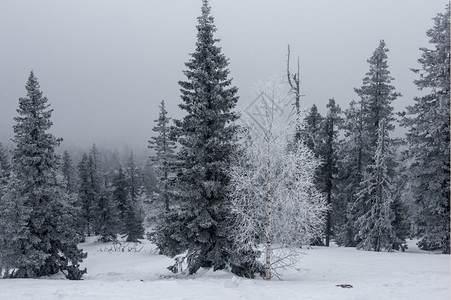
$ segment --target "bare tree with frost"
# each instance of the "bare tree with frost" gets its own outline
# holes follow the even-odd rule
[[[230,187],[234,217],[235,241],[237,248],[243,251],[257,251],[263,249],[265,256],[264,266],[265,270],[265,279],[269,280],[274,275],[278,276],[277,269],[292,263],[299,252],[301,246],[308,244],[312,239],[321,235],[324,229],[324,218],[327,211],[327,206],[325,198],[317,189],[314,183],[315,171],[321,163],[304,143],[300,143],[293,147],[288,147],[292,134],[289,121],[280,123],[275,113],[278,108],[277,94],[273,88],[270,93],[262,93],[258,105],[263,108],[264,115],[259,125],[242,131],[243,149],[230,170],[231,181]]]

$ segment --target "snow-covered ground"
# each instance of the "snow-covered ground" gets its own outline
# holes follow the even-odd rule
[[[391,299],[450,299],[450,256],[419,251],[412,240],[408,251],[404,253],[379,253],[359,251],[352,248],[324,247],[315,247],[306,251],[295,268],[284,271],[284,281],[275,280],[269,282],[261,279],[243,279],[224,271],[215,272],[202,270],[193,276],[175,276],[165,268],[173,262],[172,260],[154,253],[154,246],[145,240],[141,252],[116,252],[100,251],[111,248],[111,244],[96,243],[92,238],[80,246],[89,254],[83,265],[89,269],[83,281],[68,281],[59,276],[42,279],[26,279],[0,280],[0,299],[32,300],[45,299],[186,299],[333,299]],[[351,284],[352,288],[336,287],[341,284]]]

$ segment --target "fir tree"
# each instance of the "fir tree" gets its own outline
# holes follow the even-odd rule
[[[8,157],[6,152],[1,143],[0,144],[0,202],[2,197],[2,196],[6,191],[6,185],[7,185],[10,174],[10,166],[9,157]]]
[[[355,238],[357,232],[354,225],[358,214],[358,208],[355,204],[355,196],[362,180],[364,136],[363,134],[362,113],[362,105],[352,101],[349,108],[344,112],[345,116],[344,120],[340,128],[343,132],[344,136],[343,140],[339,143],[337,152],[338,154],[337,166],[338,170],[337,179],[337,190],[336,199],[332,211],[335,221],[333,230],[335,239],[338,245],[343,246],[356,246],[358,242]]]
[[[102,196],[102,180],[100,172],[100,154],[95,144],[94,144],[91,149],[88,156],[87,166],[88,174],[88,196],[90,200],[91,208],[90,210],[91,214],[91,231],[94,235],[98,235],[100,231],[101,224],[100,223],[101,218],[100,217],[102,207],[99,206],[100,199]]]
[[[389,166],[393,164],[392,153],[388,132],[385,126],[385,121],[383,118],[379,124],[379,129],[377,147],[373,160],[374,164],[368,166],[361,184],[361,189],[357,196],[357,204],[364,208],[364,214],[358,217],[355,228],[359,228],[358,235],[360,241],[357,247],[366,250],[370,250],[379,251],[384,250],[391,251],[394,243],[402,244],[406,241],[398,241],[393,224],[395,218],[393,208],[395,190],[392,170]]]
[[[301,131],[301,135],[304,141],[309,148],[315,153],[316,157],[321,157],[321,152],[323,140],[322,128],[323,126],[323,118],[319,112],[317,107],[314,103],[304,119],[304,127]]]
[[[418,230],[417,234],[420,238],[419,244],[422,249],[430,250],[439,249],[444,253],[450,254],[450,117],[449,112],[450,102],[450,8],[448,4],[445,13],[439,13],[434,19],[434,27],[426,32],[433,47],[432,49],[424,48],[419,49],[423,52],[419,61],[422,70],[413,70],[420,74],[420,78],[414,82],[419,89],[427,92],[424,96],[414,98],[415,104],[407,108],[407,116],[403,120],[403,125],[409,128],[407,135],[410,155],[415,161],[411,166],[412,175],[412,189],[418,211],[415,219]]]
[[[361,183],[373,172],[368,169],[374,167],[381,121],[384,120],[384,130],[389,132],[394,130],[394,117],[392,103],[400,94],[395,91],[395,87],[390,83],[393,79],[388,68],[387,57],[388,50],[382,39],[373,54],[367,61],[370,65],[369,70],[363,80],[362,87],[354,89],[360,98],[359,104],[353,104],[347,114],[348,119],[345,125],[345,140],[341,151],[343,155],[341,159],[343,168],[340,175],[345,181],[341,183],[340,194],[342,208],[346,213],[346,220],[341,226],[342,233],[338,233],[338,244],[353,245],[362,243],[362,233],[352,237],[350,235],[360,230],[357,220],[370,213],[373,203],[369,194],[364,191],[369,188]],[[388,164],[389,174],[393,174],[394,164]],[[394,141],[388,137],[384,140],[394,146]]]
[[[67,185],[67,190],[72,193],[78,192],[77,191],[77,184],[76,171],[73,165],[72,159],[67,151],[64,151],[63,155],[62,172]]]
[[[62,270],[68,279],[79,279],[87,270],[79,270],[79,264],[86,255],[76,247],[81,238],[76,232],[74,218],[79,212],[73,205],[74,200],[67,193],[63,182],[58,174],[59,168],[59,156],[55,153],[55,149],[61,141],[48,132],[52,125],[51,118],[52,111],[47,103],[47,98],[43,96],[36,77],[31,72],[26,85],[27,97],[19,99],[19,116],[15,117],[14,134],[15,146],[12,159],[12,178],[9,183],[8,190],[1,203],[0,230],[2,235],[0,249],[0,261],[4,269],[11,269],[5,275],[9,277],[31,278],[54,274]]]
[[[366,151],[369,157],[373,157],[374,152],[377,146],[379,127],[381,120],[385,119],[386,130],[391,131],[395,130],[392,122],[395,120],[391,103],[402,94],[395,92],[395,88],[390,82],[395,79],[390,76],[390,72],[388,68],[387,57],[388,50],[384,41],[385,40],[381,40],[378,46],[368,61],[370,68],[363,80],[363,85],[359,88],[355,88],[355,91],[360,98],[362,105],[362,118],[363,129],[366,140]]]
[[[140,197],[143,191],[142,187],[139,181],[139,171],[135,165],[133,152],[131,152],[126,172],[127,189],[127,196],[125,205],[124,209],[124,234],[127,235],[127,241],[131,241],[135,242],[143,238],[144,232],[142,214],[140,213],[142,209],[142,203],[140,203]]]
[[[121,166],[115,174],[113,181],[113,191],[112,195],[113,199],[117,206],[119,214],[119,219],[121,226],[120,233],[125,233],[125,220],[126,212],[128,208],[127,199],[127,182],[125,174]]]
[[[164,202],[164,209],[165,213],[169,213],[170,206],[169,201],[169,182],[171,174],[171,167],[173,167],[175,145],[174,141],[169,139],[169,127],[168,125],[171,119],[167,116],[167,112],[165,108],[164,100],[161,100],[159,118],[155,122],[157,123],[153,129],[157,136],[152,138],[149,142],[149,148],[155,150],[155,156],[151,156],[151,160],[155,166],[157,171],[159,182],[159,194],[160,202]]]
[[[88,154],[84,153],[78,165],[78,173],[79,181],[78,194],[80,199],[81,205],[81,213],[83,222],[80,224],[84,229],[85,234],[90,237],[91,233],[93,218],[93,204],[91,195],[90,186],[89,166],[88,165],[89,161]]]
[[[236,87],[231,86],[231,79],[228,79],[228,61],[216,44],[219,41],[212,36],[216,30],[208,1],[203,0],[202,15],[198,18],[196,50],[186,64],[187,69],[184,73],[188,80],[180,82],[183,103],[179,105],[187,114],[182,120],[175,120],[173,134],[180,146],[175,169],[176,175],[175,183],[178,195],[174,198],[176,209],[169,214],[170,224],[157,232],[157,244],[164,253],[173,256],[187,250],[188,272],[193,275],[200,267],[211,267],[215,270],[224,268],[228,265],[231,239],[225,223],[230,210],[226,189],[229,179],[226,170],[230,163],[230,157],[235,148],[234,138],[236,127],[230,124],[239,117],[233,110],[238,100]]]
[[[9,181],[10,173],[10,166],[9,159],[6,154],[6,152],[1,143],[0,144],[0,205],[1,207],[3,202],[4,203],[2,198],[6,194],[8,181]],[[3,245],[5,244],[6,234],[6,230],[1,225],[0,228],[0,244]],[[2,259],[0,255],[0,277],[1,277],[3,272],[2,268],[3,264],[1,262]],[[3,215],[7,211],[2,211]],[[5,207],[4,205],[3,208]]]
[[[336,189],[337,164],[338,129],[342,120],[340,115],[341,111],[340,107],[336,104],[334,99],[332,97],[327,105],[328,110],[327,115],[324,119],[323,124],[324,139],[322,152],[323,165],[319,168],[322,175],[323,186],[323,190],[326,196],[327,203],[331,208],[333,201],[335,205],[334,193]],[[325,245],[329,246],[332,228],[332,222],[331,211],[329,210],[326,217]]]
[[[131,199],[131,202],[135,205],[137,202],[138,197],[140,193],[141,187],[140,180],[139,171],[135,164],[134,155],[132,150],[129,159],[127,166],[126,173],[127,187],[127,191]]]
[[[99,241],[106,242],[115,241],[120,229],[120,225],[117,206],[115,202],[113,201],[111,188],[105,186],[102,187],[98,203],[97,204],[97,219],[98,227]]]

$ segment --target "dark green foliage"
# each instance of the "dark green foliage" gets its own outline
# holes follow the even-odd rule
[[[314,103],[304,119],[304,125],[301,131],[301,135],[302,139],[307,146],[313,151],[316,157],[321,157],[321,151],[323,147],[324,138],[323,125],[323,119],[324,119],[318,111],[317,107]]]
[[[127,242],[137,242],[138,240],[143,238],[144,234],[142,207],[141,196],[143,192],[142,186],[140,182],[139,170],[136,168],[134,160],[133,151],[130,156],[126,172],[126,179],[127,185],[126,190],[127,192],[127,196],[125,204],[124,219],[123,218],[124,226],[124,232],[127,236]]]
[[[336,104],[334,99],[332,97],[327,105],[328,111],[326,116],[324,119],[322,128],[324,137],[323,145],[321,155],[323,162],[319,169],[321,181],[323,185],[322,189],[326,196],[327,202],[331,209],[327,212],[326,221],[325,239],[326,237],[325,245],[329,246],[333,225],[337,221],[331,217],[337,204],[336,196],[337,190],[337,182],[336,178],[338,173],[337,164],[338,154],[337,156],[338,140],[338,129],[342,121],[340,107]]]
[[[112,198],[117,208],[120,227],[120,233],[127,236],[127,241],[135,242],[142,238],[144,234],[144,229],[142,223],[142,219],[139,215],[138,208],[138,198],[136,194],[134,202],[132,202],[132,197],[130,193],[130,182],[132,182],[123,171],[120,167],[113,178],[113,185]]]
[[[391,171],[394,169],[389,167],[393,165],[393,147],[388,135],[388,131],[385,126],[385,118],[379,122],[379,131],[376,151],[373,158],[374,163],[367,166],[356,199],[356,205],[362,207],[362,214],[358,216],[355,225],[358,230],[357,235],[360,241],[357,247],[361,249],[379,251],[384,250],[391,252],[393,245],[405,244],[405,241],[399,239],[396,235],[396,231],[394,227],[395,214],[393,210],[395,201],[395,178]],[[398,219],[403,216],[398,215]]]
[[[354,225],[358,211],[358,207],[354,205],[356,192],[360,185],[362,179],[363,153],[363,145],[362,114],[361,104],[352,101],[349,108],[344,112],[345,117],[341,127],[344,133],[344,139],[339,142],[337,168],[338,168],[336,201],[335,201],[332,213],[335,220],[334,227],[334,234],[337,244],[341,246],[356,246],[358,242],[355,238],[357,231]]]
[[[169,123],[171,119],[167,115],[167,110],[166,112],[164,101],[161,100],[159,118],[153,122],[157,123],[153,129],[157,136],[152,138],[149,142],[149,147],[155,151],[155,156],[151,156],[151,160],[155,166],[159,182],[158,187],[158,202],[159,206],[164,206],[164,213],[169,213],[170,205],[169,201],[170,193],[170,187],[169,182],[173,174],[172,169],[174,162],[175,142],[169,139]]]
[[[426,32],[433,49],[421,48],[422,54],[418,61],[421,65],[421,70],[413,70],[420,74],[420,78],[414,82],[419,89],[426,92],[425,96],[414,98],[415,104],[407,108],[407,115],[403,120],[403,126],[408,127],[407,140],[409,148],[408,152],[413,161],[411,168],[411,184],[413,191],[415,205],[418,209],[415,218],[417,234],[420,238],[419,246],[423,249],[428,250],[440,249],[444,253],[450,254],[450,25],[450,9],[448,4],[445,12],[437,15],[434,19],[434,27]]]
[[[126,212],[128,208],[127,199],[127,181],[125,175],[121,166],[116,173],[113,179],[113,188],[112,197],[117,206],[119,214],[119,218],[121,226],[121,233],[125,232],[125,218]]]
[[[0,217],[0,263],[7,277],[20,277],[31,278],[54,274],[60,271],[67,272],[66,277],[78,280],[85,271],[78,270],[79,264],[87,255],[76,247],[81,238],[75,230],[76,222],[79,212],[73,203],[77,200],[67,193],[64,182],[59,178],[59,157],[54,151],[62,139],[55,138],[51,133],[46,132],[52,127],[51,117],[52,111],[47,103],[47,98],[42,96],[37,79],[31,71],[26,85],[27,97],[19,99],[19,116],[15,117],[14,135],[15,148],[13,152],[11,171],[12,175],[9,181],[7,192],[0,203],[2,213]]]
[[[88,164],[88,154],[84,153],[81,160],[78,165],[78,172],[79,182],[78,195],[80,199],[81,205],[82,222],[79,226],[83,227],[84,234],[90,237],[91,233],[93,214],[92,209],[93,201],[91,195],[89,180],[90,180]]]
[[[117,206],[113,199],[111,189],[107,187],[103,187],[101,190],[100,196],[98,200],[96,209],[97,213],[98,233],[100,241],[105,242],[115,241],[117,239],[117,235],[120,231],[120,225]]]
[[[126,241],[129,242],[138,242],[138,239],[142,239],[144,236],[144,229],[142,224],[142,220],[139,215],[136,206],[132,205],[130,197],[128,200],[128,204],[125,211],[124,222],[124,226],[125,230],[124,234],[127,236]]]
[[[394,117],[391,102],[400,96],[391,84],[392,78],[388,69],[387,58],[387,49],[383,39],[368,61],[370,68],[363,80],[363,85],[355,90],[361,100],[357,103],[351,101],[351,106],[345,113],[346,119],[343,125],[345,139],[340,145],[340,158],[338,162],[339,169],[338,178],[338,189],[335,216],[345,215],[335,228],[335,236],[339,245],[352,246],[359,245],[362,249],[379,251],[382,249],[391,250],[394,244],[404,244],[405,242],[402,237],[396,235],[397,231],[393,223],[394,207],[391,203],[395,200],[396,183],[395,172],[396,165],[393,154],[396,150],[397,143],[389,136],[389,132],[394,130]],[[383,235],[379,233],[373,236],[372,233],[374,228],[383,228],[387,234]],[[383,145],[379,139],[381,122],[384,122]],[[406,217],[398,213],[397,217],[398,225],[404,222],[399,218]],[[382,207],[385,213],[380,212]]]
[[[99,233],[99,225],[98,220],[99,209],[98,204],[101,196],[102,180],[99,170],[99,152],[94,144],[89,154],[83,154],[82,158],[78,166],[79,182],[80,180],[79,191],[79,195],[82,205],[82,211],[84,223],[85,233],[88,236]]]
[[[172,200],[175,208],[168,215],[168,224],[159,229],[156,236],[158,245],[163,253],[172,256],[187,250],[188,272],[193,275],[200,267],[211,267],[215,270],[225,268],[228,264],[231,241],[226,224],[230,210],[226,187],[229,181],[226,170],[230,163],[230,156],[236,148],[234,138],[236,127],[231,123],[239,117],[233,110],[237,102],[237,88],[231,86],[231,79],[228,79],[228,61],[216,44],[217,40],[212,36],[216,29],[213,22],[208,1],[204,0],[202,8],[202,15],[198,18],[196,50],[191,55],[191,59],[185,64],[187,68],[184,73],[188,80],[180,82],[182,103],[178,106],[187,113],[183,119],[174,121],[173,135],[180,146],[174,166],[175,176],[174,185],[176,196]]]
[[[76,171],[73,165],[72,159],[67,151],[64,151],[63,157],[62,170],[63,175],[67,185],[67,190],[71,193],[76,193],[77,191],[77,182]]]

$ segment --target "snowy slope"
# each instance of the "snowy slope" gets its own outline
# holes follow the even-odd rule
[[[88,272],[82,281],[68,281],[59,276],[37,280],[28,279],[0,280],[0,299],[173,299],[338,299],[435,299],[450,299],[450,256],[419,251],[412,242],[407,253],[379,253],[359,251],[352,248],[324,247],[316,247],[305,251],[297,267],[284,271],[284,281],[274,280],[270,282],[259,279],[243,279],[223,271],[215,272],[202,270],[194,276],[176,276],[165,269],[173,261],[154,252],[154,246],[143,240],[143,249],[139,252],[106,252],[101,250],[110,249],[111,245],[96,243],[91,239],[80,246],[90,254],[85,262]],[[351,284],[353,288],[336,287],[339,284]]]

